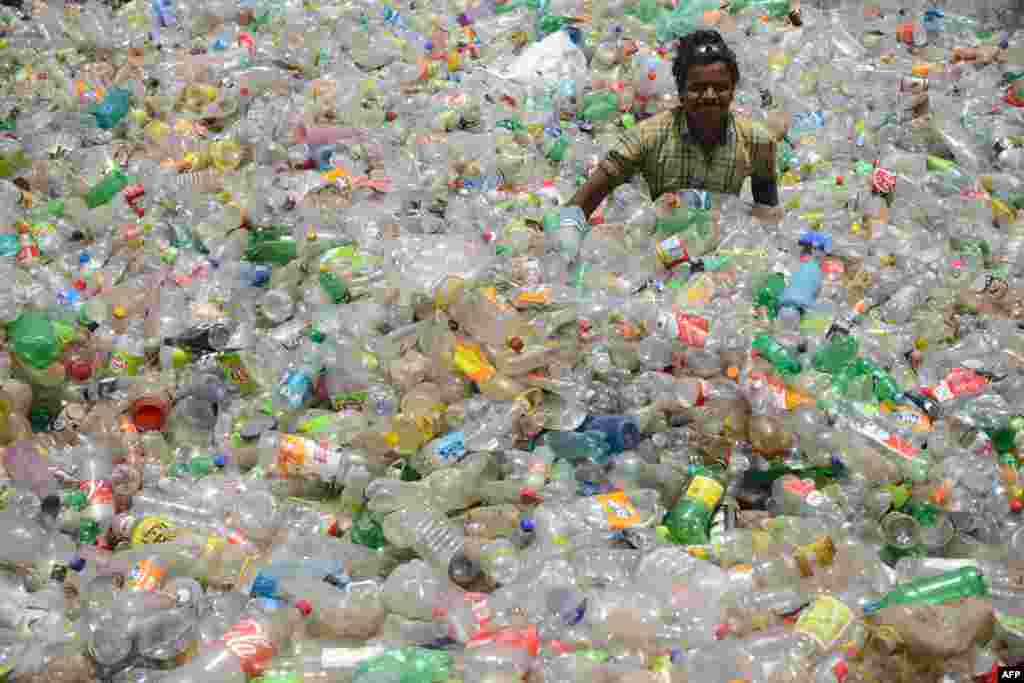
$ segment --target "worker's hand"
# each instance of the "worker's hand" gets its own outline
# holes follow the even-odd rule
[[[755,204],[752,209],[752,216],[760,222],[765,223],[777,224],[783,219],[783,209],[777,206],[775,207],[759,204]]]

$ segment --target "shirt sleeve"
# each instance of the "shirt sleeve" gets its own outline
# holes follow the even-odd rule
[[[755,144],[755,151],[751,176],[751,186],[753,197],[756,203],[769,206],[777,206],[779,202],[777,184],[776,161],[777,147],[774,139],[766,135]]]
[[[610,150],[600,166],[609,179],[609,187],[613,189],[629,181],[642,169],[647,147],[646,142],[646,137],[642,126],[635,126],[621,135],[616,145]]]

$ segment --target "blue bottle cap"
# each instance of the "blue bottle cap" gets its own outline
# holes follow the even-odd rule
[[[520,528],[523,532],[528,533],[532,533],[535,529],[535,522],[531,519],[527,518],[520,521]]]
[[[79,256],[78,260],[80,264],[84,264],[88,263],[91,259],[91,255],[87,251],[83,251]]]
[[[250,591],[250,596],[257,598],[271,598],[277,593],[278,583],[276,579],[261,572],[254,579]]]
[[[75,557],[68,563],[68,567],[73,571],[78,572],[82,571],[86,565],[86,559],[79,557]]]
[[[433,42],[431,41],[427,41],[424,45],[424,49],[429,52],[433,50]]]
[[[226,455],[222,454],[218,454],[218,455],[214,457],[213,462],[215,466],[220,467],[224,467],[226,464],[228,459]]]

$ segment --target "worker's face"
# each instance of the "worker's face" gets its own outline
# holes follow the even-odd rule
[[[680,93],[685,110],[702,125],[712,127],[720,124],[727,114],[733,98],[736,85],[728,66],[722,62],[717,62],[707,65],[691,66],[688,71],[685,91]]]

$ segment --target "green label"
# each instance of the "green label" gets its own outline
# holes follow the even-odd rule
[[[114,375],[133,376],[137,375],[144,361],[143,357],[133,355],[127,352],[118,351],[111,355],[109,366],[110,370]]]
[[[360,391],[353,391],[340,393],[331,397],[332,404],[335,410],[340,410],[346,407],[356,406],[360,407],[364,406],[368,399],[368,391],[362,390]]]
[[[218,361],[230,381],[240,388],[243,395],[251,395],[257,390],[257,386],[244,364],[238,353],[228,353],[219,355]]]

